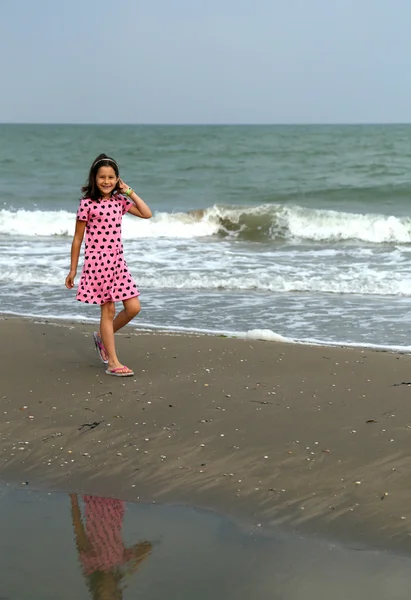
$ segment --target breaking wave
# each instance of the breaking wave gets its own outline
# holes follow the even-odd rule
[[[227,206],[216,206],[184,213],[174,213],[158,212],[149,220],[135,220],[131,217],[125,218],[123,224],[123,235],[125,239],[154,238],[187,239],[215,236],[235,238],[245,241],[304,241],[332,243],[355,241],[376,244],[411,244],[411,219],[407,217],[400,217],[378,214],[359,214],[276,204],[253,207]],[[16,210],[18,211],[0,210],[0,234],[27,237],[73,236],[75,214],[65,211]]]

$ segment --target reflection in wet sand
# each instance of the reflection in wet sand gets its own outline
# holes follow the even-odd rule
[[[135,573],[139,566],[151,553],[152,545],[149,541],[139,542],[129,548],[125,548],[122,537],[122,528],[125,511],[125,503],[119,500],[89,496],[83,496],[84,510],[84,522],[77,494],[71,494],[71,512],[77,550],[83,573],[93,600],[122,600],[125,587],[125,578]]]
[[[409,555],[399,555],[378,551],[361,546],[351,549],[337,543],[248,526],[214,513],[183,507],[137,503],[126,503],[80,495],[39,494],[29,490],[2,486],[0,490],[0,598],[14,600],[123,600],[127,598],[185,600],[313,600],[410,600],[411,578],[411,559]],[[76,544],[70,544],[74,525]]]

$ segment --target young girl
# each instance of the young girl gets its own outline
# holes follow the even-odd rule
[[[86,236],[84,264],[76,298],[80,301],[101,306],[100,331],[94,333],[94,341],[101,360],[107,364],[106,374],[123,377],[134,375],[133,371],[120,363],[115,350],[114,333],[131,321],[140,312],[139,292],[124,260],[121,233],[122,216],[127,212],[135,216],[146,219],[152,216],[150,209],[140,197],[119,178],[119,168],[115,160],[101,153],[93,163],[90,169],[88,181],[82,189],[83,195],[77,213],[76,226],[71,251],[71,267],[65,283],[68,289],[73,289],[79,258],[80,250],[85,231]],[[115,316],[115,301],[122,301],[124,308]]]
[[[82,570],[92,596],[93,600],[121,600],[126,586],[126,577],[134,574],[138,569],[141,563],[150,556],[153,545],[146,540],[127,548],[124,544],[122,538],[122,529],[125,510],[125,502],[113,499],[106,499],[90,496],[83,496],[84,510],[84,523],[78,498],[76,494],[71,494],[71,512],[77,550]]]

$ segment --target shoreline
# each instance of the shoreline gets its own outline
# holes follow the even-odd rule
[[[76,322],[48,323],[43,319],[26,319],[1,315],[0,326],[1,347],[0,392],[2,413],[0,463],[0,480],[20,486],[26,482],[33,489],[111,496],[127,500],[193,506],[228,515],[251,524],[367,546],[410,553],[411,511],[408,488],[411,470],[411,457],[407,452],[411,431],[411,420],[408,411],[411,360],[407,355],[368,349],[283,343],[207,335],[138,332],[130,328],[118,336],[119,355],[137,374],[130,378],[107,377],[96,356],[91,337],[94,325]]]
[[[144,326],[128,323],[122,331],[131,331],[136,335],[148,335],[152,334],[186,336],[208,336],[250,341],[259,341],[271,343],[282,343],[312,347],[335,348],[347,348],[380,352],[388,352],[407,355],[411,355],[411,346],[384,345],[342,341],[338,342],[323,340],[285,337],[271,330],[263,329],[253,329],[245,331],[211,330],[166,326],[158,326],[151,324]],[[0,320],[13,318],[32,321],[36,323],[51,324],[69,327],[76,325],[94,326],[100,322],[99,318],[89,319],[82,317],[70,317],[46,316],[5,312],[0,312]],[[260,336],[260,332],[269,337]]]

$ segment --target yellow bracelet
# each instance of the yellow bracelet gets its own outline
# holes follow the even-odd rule
[[[133,192],[133,189],[129,187],[126,192],[125,192],[128,197],[130,197]]]

